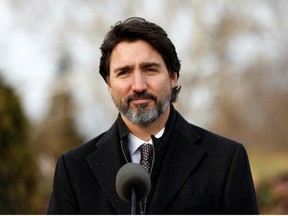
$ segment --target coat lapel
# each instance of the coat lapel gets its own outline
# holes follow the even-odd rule
[[[88,156],[87,160],[92,171],[98,180],[100,185],[108,198],[109,198],[113,207],[118,214],[126,214],[130,212],[130,204],[126,203],[119,198],[117,193],[115,184],[116,178],[117,173],[120,168],[125,162],[121,149],[117,131],[117,126],[114,124],[110,130],[109,130],[97,144],[97,150]]]
[[[159,177],[149,210],[149,213],[156,214],[160,213],[165,210],[174,197],[181,188],[185,181],[197,166],[206,151],[194,144],[201,138],[193,130],[190,124],[187,122],[178,114],[171,140],[159,174]],[[116,176],[119,169],[126,163],[121,148],[116,124],[114,124],[111,129],[107,132],[97,144],[97,150],[88,156],[87,160],[92,171],[98,180],[100,185],[103,189],[110,201],[117,214],[126,214],[131,211],[130,204],[126,203],[119,198],[115,186]]]
[[[193,130],[190,124],[183,119],[179,114],[176,121],[175,129],[172,135],[171,141],[167,150],[167,153],[162,165],[161,172],[160,172],[155,191],[150,205],[149,212],[154,214],[158,214],[165,210],[174,197],[181,188],[185,181],[197,166],[204,154],[205,150],[194,144],[201,138]]]

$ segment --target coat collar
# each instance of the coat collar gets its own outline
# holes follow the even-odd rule
[[[185,181],[197,166],[204,154],[205,150],[195,145],[200,138],[192,128],[192,127],[176,110],[176,118],[174,128],[166,155],[164,159],[163,164],[169,164],[169,166],[162,166],[156,186],[157,190],[155,190],[150,206],[149,211],[150,214],[159,214],[166,209],[169,204],[177,193],[181,188]]]
[[[175,110],[176,113],[174,129],[171,135],[171,138],[163,164],[170,164],[170,166],[163,166],[160,172],[155,191],[153,195],[148,213],[153,214],[157,214],[165,210],[174,197],[181,188],[187,178],[196,167],[204,154],[204,150],[196,145],[195,144],[199,139],[199,137],[188,122]],[[121,148],[120,141],[119,127],[116,121],[114,124],[97,143],[97,150],[90,155],[87,160],[93,173],[95,175],[106,194],[109,198],[113,207],[118,214],[126,214],[130,212],[130,204],[123,201],[119,198],[116,189],[115,184],[117,172],[126,161]],[[166,189],[170,187],[170,191]]]
[[[115,185],[117,172],[121,167],[126,162],[121,149],[117,123],[115,122],[113,125],[105,134],[99,141],[96,145],[97,149],[90,155],[87,158],[88,163],[93,173],[97,179],[103,190],[106,194],[107,198],[110,200],[111,204],[117,213],[118,214],[126,214],[130,212],[130,205],[121,200],[118,196]]]

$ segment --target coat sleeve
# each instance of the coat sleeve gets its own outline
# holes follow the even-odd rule
[[[77,199],[75,194],[70,180],[69,175],[65,162],[65,158],[66,157],[62,156],[58,159],[55,171],[53,186],[53,191],[51,196],[49,205],[47,214],[80,214],[79,209],[77,203]]]
[[[251,172],[248,158],[247,153],[245,149],[242,145],[238,145],[231,160],[231,162],[229,170],[225,187],[223,205],[223,210],[224,214],[258,214],[258,210],[256,196],[252,176]]]

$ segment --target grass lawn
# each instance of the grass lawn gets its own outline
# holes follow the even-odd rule
[[[282,174],[288,173],[288,151],[270,151],[266,150],[259,151],[253,150],[249,150],[248,153],[252,172],[255,185],[257,186],[257,184]]]
[[[249,151],[249,156],[252,173],[256,189],[258,203],[260,214],[288,214],[288,151],[253,151]]]

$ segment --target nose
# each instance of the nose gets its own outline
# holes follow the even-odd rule
[[[144,74],[140,72],[135,72],[137,73],[134,73],[132,86],[132,90],[135,92],[143,92],[147,90],[147,85],[146,80]]]

